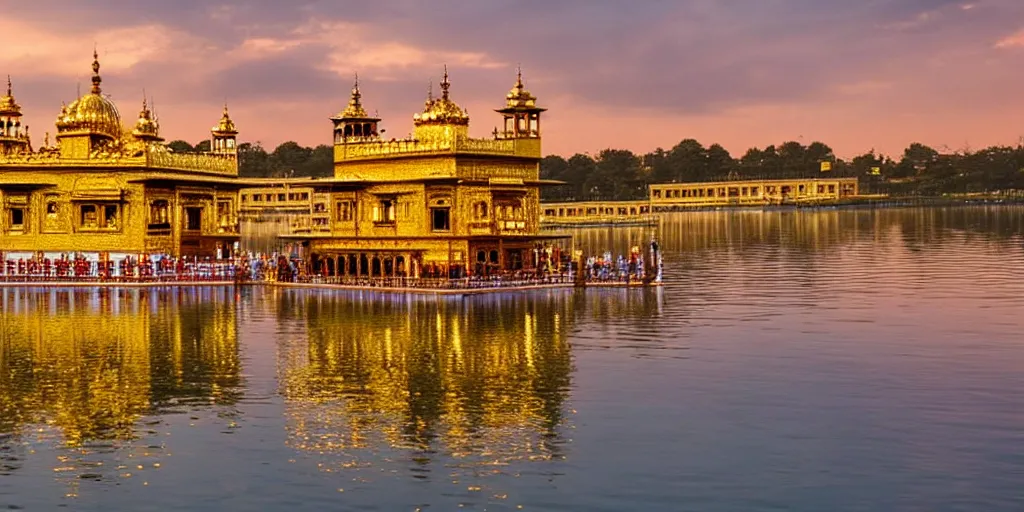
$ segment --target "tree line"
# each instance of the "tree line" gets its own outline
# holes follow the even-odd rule
[[[238,145],[239,174],[246,177],[298,177],[303,176],[326,177],[333,176],[333,147],[329,145],[320,145],[312,148],[302,146],[292,140],[279,145],[271,152],[267,152],[259,142],[252,143],[246,142]],[[210,150],[210,140],[204,140],[194,145],[182,140],[176,140],[169,143],[168,147],[175,152],[206,152]]]
[[[893,195],[939,195],[950,193],[990,192],[1010,190],[1024,190],[1024,146],[995,146],[975,151],[967,150],[945,154],[923,144],[913,142],[897,159],[871,151],[848,160],[837,158],[829,146],[819,141],[805,145],[795,141],[748,150],[736,159],[722,145],[714,144],[706,147],[694,139],[685,139],[669,150],[659,149],[643,155],[620,149],[606,149],[595,155],[577,154],[567,158],[551,155],[541,161],[541,178],[564,181],[566,185],[545,188],[541,198],[554,201],[643,199],[647,197],[647,185],[654,183],[718,181],[749,179],[838,177],[858,177],[862,193],[887,193]]]
[[[541,178],[562,181],[565,185],[543,188],[542,199],[555,201],[641,199],[647,197],[647,185],[654,183],[714,181],[752,179],[833,177],[858,177],[862,192],[898,195],[938,195],[949,193],[989,192],[1009,190],[1024,190],[1024,146],[994,146],[975,151],[965,150],[946,154],[920,143],[912,143],[896,158],[871,151],[848,160],[837,158],[831,147],[821,142],[813,142],[807,145],[794,141],[748,150],[737,159],[719,144],[704,145],[693,139],[684,139],[669,150],[659,148],[643,155],[620,149],[604,149],[596,155],[576,154],[568,158],[552,155],[543,158],[540,167]],[[329,145],[306,147],[289,140],[268,153],[259,142],[238,144],[239,175],[250,177],[333,176],[333,148]],[[177,139],[167,145],[175,152],[210,151],[210,140],[193,145]]]

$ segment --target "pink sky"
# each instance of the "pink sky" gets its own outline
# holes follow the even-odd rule
[[[718,141],[738,157],[748,148],[792,140],[826,142],[845,158],[873,149],[896,156],[914,140],[948,151],[1018,142],[1024,134],[1024,3],[1017,0],[948,1],[944,0],[767,0],[733,8],[712,0],[637,3],[576,1],[462,4],[448,1],[368,3],[182,0],[177,3],[115,0],[98,4],[58,0],[45,3],[20,2],[5,9],[0,31],[6,35],[0,73],[9,73],[38,147],[64,101],[74,100],[78,84],[87,92],[93,44],[100,50],[105,93],[111,94],[127,124],[135,120],[144,91],[155,100],[165,138],[196,141],[206,138],[226,99],[244,140],[259,141],[269,148],[289,139],[309,146],[330,141],[329,116],[344,108],[354,73],[359,72],[365,107],[379,111],[388,133],[397,137],[411,132],[411,114],[421,109],[429,81],[438,82],[443,64],[449,65],[453,98],[470,111],[472,133],[485,137],[499,121],[496,113],[521,63],[528,87],[549,110],[544,120],[545,152],[567,155],[613,147],[645,152],[692,137],[708,145]]]

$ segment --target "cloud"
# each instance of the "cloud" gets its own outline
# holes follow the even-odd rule
[[[1024,3],[1013,0],[870,0],[766,0],[755,2],[708,0],[651,0],[636,5],[610,0],[459,2],[454,0],[369,2],[246,0],[113,0],[90,4],[69,0],[52,0],[44,6],[20,1],[7,7],[0,28],[6,39],[0,70],[14,74],[17,96],[35,125],[51,124],[61,99],[70,99],[76,83],[87,83],[93,43],[100,48],[105,88],[125,111],[134,112],[144,89],[157,99],[165,127],[203,137],[226,97],[244,134],[271,144],[293,138],[309,144],[330,137],[324,118],[344,106],[354,73],[359,72],[366,106],[380,111],[391,133],[407,132],[411,114],[421,108],[429,79],[436,85],[444,63],[451,69],[454,98],[471,110],[473,133],[485,134],[494,123],[493,109],[510,86],[516,64],[522,64],[528,86],[548,108],[548,147],[560,151],[594,150],[593,144],[620,144],[639,150],[672,145],[684,136],[734,138],[721,135],[730,124],[753,144],[770,144],[789,129],[767,130],[758,141],[753,127],[781,126],[779,120],[748,124],[744,117],[787,113],[793,131],[817,130],[817,112],[829,111],[839,126],[869,126],[879,118],[906,119],[921,117],[921,109],[945,108],[951,98],[980,105],[1010,98],[1024,79],[1012,52],[992,52],[1024,46],[1024,35],[1017,24],[1024,14]],[[614,120],[627,118],[632,128],[624,134]],[[972,119],[991,114],[980,111],[960,113]],[[993,43],[991,34],[1011,34]],[[885,145],[877,141],[864,141],[864,147]]]
[[[1022,29],[1001,39],[995,43],[994,47],[998,49],[1007,49],[1024,47],[1024,29]]]

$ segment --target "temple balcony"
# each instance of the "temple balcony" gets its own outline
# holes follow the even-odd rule
[[[92,168],[99,167],[104,168],[151,169],[190,172],[226,176],[238,176],[237,158],[203,153],[177,153],[149,152],[137,155],[113,154],[102,154],[85,158],[61,158],[59,152],[45,150],[33,153],[22,153],[14,155],[0,155],[0,165],[12,167]]]
[[[180,171],[199,172],[229,176],[237,176],[238,172],[237,158],[203,153],[175,153],[149,152],[145,154],[146,167]]]
[[[426,156],[438,156],[464,154],[469,155],[504,156],[531,158],[541,158],[540,139],[536,138],[505,139],[501,138],[486,139],[460,138],[418,140],[414,139],[392,140],[388,141],[380,139],[350,142],[352,138],[345,139],[346,143],[335,144],[335,162],[403,157]]]

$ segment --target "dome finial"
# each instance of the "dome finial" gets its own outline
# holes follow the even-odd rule
[[[347,106],[341,114],[341,118],[366,118],[367,114],[366,111],[361,104],[361,93],[359,89],[358,75],[356,72],[354,79],[354,83],[350,98]]]
[[[237,134],[235,125],[229,114],[227,101],[225,99],[222,116],[217,126],[212,129],[213,133]]]
[[[449,89],[450,85],[448,73],[446,63],[444,66],[444,71],[443,78],[440,84],[442,89],[442,99],[447,100],[449,99]]]
[[[12,86],[11,77],[8,73],[7,78],[7,86],[6,95],[9,97],[13,96],[12,91]]]
[[[520,87],[522,87],[522,77],[521,64],[517,64],[517,78],[516,85]]]
[[[101,93],[100,85],[102,81],[99,72],[100,68],[100,64],[98,60],[98,51],[94,46],[94,60],[92,64],[93,75],[92,78],[92,87],[91,92],[97,95]]]

